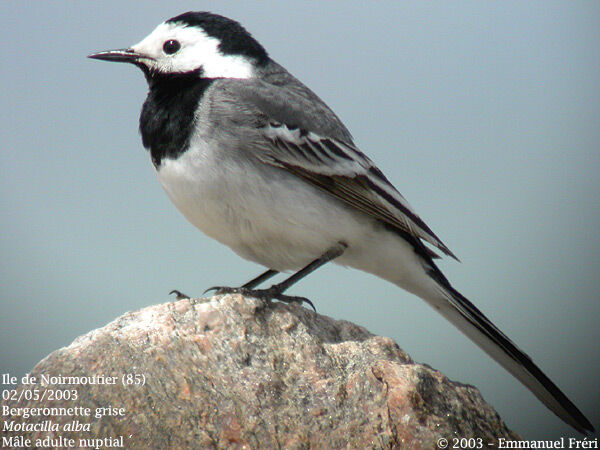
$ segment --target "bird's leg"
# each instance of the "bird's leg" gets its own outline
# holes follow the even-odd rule
[[[255,278],[249,281],[240,287],[243,289],[252,289],[259,285],[263,282],[272,277],[278,273],[278,271],[271,269],[269,269]]]
[[[242,290],[251,290],[258,285],[280,272],[270,269],[249,281],[240,287],[214,286],[207,289],[202,293],[204,294],[210,291],[216,291],[216,294],[233,293],[241,293]]]
[[[286,279],[279,283],[272,286],[264,291],[270,291],[276,294],[280,294],[297,282],[328,262],[340,256],[348,246],[344,243],[340,242],[328,250],[318,258]],[[277,298],[275,295],[273,298]]]
[[[238,292],[241,290],[250,290],[259,285],[264,281],[265,281],[280,272],[272,269],[268,269],[268,270],[244,284],[238,288],[232,288],[220,286],[216,286],[206,289],[203,294],[209,291],[214,290],[218,293],[231,293]],[[170,295],[175,294],[177,300],[187,299],[191,298],[189,296],[174,288],[169,294]]]
[[[304,297],[291,296],[283,295],[283,292],[289,288],[294,284],[314,271],[328,262],[340,256],[347,248],[347,244],[340,242],[303,268],[278,284],[272,285],[270,288],[261,290],[251,290],[245,293],[249,295],[257,297],[267,301],[275,299],[288,303],[307,303],[316,311],[313,303],[308,299]]]
[[[272,277],[279,272],[272,269],[269,269],[255,278],[249,281],[243,285],[239,288],[227,288],[218,286],[216,287],[212,287],[204,291],[205,293],[211,290],[216,290],[221,293],[225,293],[220,291],[225,290],[231,289],[232,291],[238,289],[252,289],[266,280]],[[191,298],[184,293],[178,290],[174,289],[168,294],[170,295],[175,294],[177,300],[187,299]]]
[[[239,288],[221,287],[214,287],[207,290],[216,290],[218,294],[231,293],[238,293],[258,298],[267,301],[275,299],[288,303],[292,303],[296,302],[309,304],[316,312],[316,310],[312,302],[308,298],[283,295],[284,291],[303,278],[328,262],[340,256],[347,248],[347,244],[340,242],[328,250],[322,255],[283,281],[266,289],[251,289],[277,273],[277,271],[269,270]]]

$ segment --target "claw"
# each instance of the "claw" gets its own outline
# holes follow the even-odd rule
[[[305,303],[309,305],[314,311],[315,313],[317,312],[315,307],[311,300],[308,299],[308,298],[296,296],[288,296],[280,294],[281,295],[275,295],[273,298],[289,304],[292,303],[301,303],[299,304]]]
[[[234,288],[223,286],[214,286],[207,289],[203,292],[203,295],[210,291],[215,291],[216,295],[220,294],[224,294],[239,293],[241,292],[240,288]]]
[[[221,286],[214,286],[207,289],[203,292],[203,295],[210,291],[215,291],[216,295],[223,294],[241,294],[247,296],[254,297],[262,300],[268,302],[274,299],[290,304],[293,303],[308,304],[316,313],[316,308],[312,302],[312,301],[304,297],[283,295],[278,289],[274,289],[276,286],[266,289],[249,289],[242,287],[236,288]]]
[[[254,297],[262,300],[268,303],[273,299],[275,299],[289,304],[294,303],[305,303],[309,305],[316,313],[316,309],[312,301],[307,298],[303,297],[295,296],[290,296],[282,294],[278,289],[274,289],[274,287],[266,289],[250,290],[241,288],[235,291],[244,295]]]
[[[191,298],[187,295],[178,290],[175,289],[171,291],[170,290],[169,295],[171,295],[175,294],[177,300],[188,299],[190,299]]]

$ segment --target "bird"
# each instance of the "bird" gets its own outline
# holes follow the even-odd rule
[[[443,255],[458,260],[368,156],[357,147],[349,130],[323,100],[273,59],[265,49],[239,22],[215,13],[189,11],[164,21],[139,43],[130,47],[93,53],[88,58],[132,64],[142,70],[148,85],[148,94],[141,111],[139,125],[143,146],[148,150],[159,181],[171,201],[187,220],[208,236],[231,248],[238,255],[268,269],[240,287],[215,287],[218,293],[236,292],[252,295],[261,299],[311,303],[308,299],[283,294],[290,286],[330,261],[378,276],[423,299],[529,389],[545,406],[580,433],[594,432],[594,427],[577,407],[531,359],[449,282],[434,261]],[[287,279],[264,290],[256,287],[280,272],[293,272]]]

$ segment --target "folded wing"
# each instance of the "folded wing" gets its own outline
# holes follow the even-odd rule
[[[415,237],[420,238],[436,247],[444,253],[456,259],[455,255],[443,243],[414,211],[405,199],[393,186],[371,160],[353,145],[333,138],[323,137],[313,132],[291,127],[277,122],[271,122],[261,130],[270,144],[266,152],[257,155],[266,163],[283,168],[302,178],[360,211]]]

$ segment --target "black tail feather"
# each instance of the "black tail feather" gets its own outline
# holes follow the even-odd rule
[[[481,342],[473,338],[472,334],[460,327],[456,320],[449,318],[455,325],[522,382],[526,386],[551,410],[560,418],[578,431],[585,434],[595,431],[593,425],[573,403],[542,371],[538,366],[503,333],[471,302],[451,286],[449,282],[433,262],[429,260],[430,269],[429,274],[442,288],[448,295],[448,300],[454,310],[459,313],[462,318],[476,329],[480,335],[485,337],[489,342]],[[491,343],[516,364],[506,364],[502,357],[498,357],[489,350]],[[447,312],[447,316],[453,315]]]

